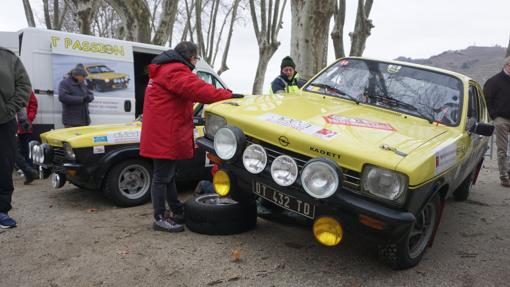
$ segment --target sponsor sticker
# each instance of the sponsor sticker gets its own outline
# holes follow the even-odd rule
[[[140,142],[140,131],[138,130],[131,130],[129,131],[123,131],[111,132],[107,134],[107,142],[111,144],[130,143],[136,143]]]
[[[100,154],[105,153],[105,146],[94,146],[93,149],[93,153],[96,154]]]
[[[388,65],[387,71],[389,72],[387,73],[398,73],[402,67],[403,66],[397,65]]]
[[[349,65],[349,61],[347,60],[343,60],[339,62],[340,66],[345,66]]]
[[[451,167],[456,163],[457,147],[456,143],[452,143],[436,151],[435,156],[435,173],[436,175],[441,173],[445,171]]]
[[[104,143],[108,142],[107,136],[94,136],[93,138],[93,142],[96,143],[100,143],[104,142]]]
[[[356,118],[349,118],[333,114],[323,117],[326,123],[336,125],[354,126],[359,127],[391,131],[396,131],[396,129],[389,124],[385,123],[376,122],[368,120]]]
[[[337,135],[337,132],[315,125],[306,121],[299,120],[290,118],[285,116],[271,113],[266,113],[266,114],[259,116],[258,119],[270,122],[279,125],[295,129],[305,134],[311,135],[325,140],[329,140],[333,138]]]

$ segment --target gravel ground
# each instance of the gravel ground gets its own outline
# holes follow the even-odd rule
[[[510,189],[504,189],[499,184],[496,164],[494,160],[487,163],[469,200],[462,203],[448,201],[434,245],[427,253],[419,266],[409,270],[396,272],[378,262],[369,243],[348,233],[340,246],[329,249],[316,243],[308,227],[277,223],[259,218],[257,228],[244,234],[229,236],[209,236],[186,232],[174,234],[153,231],[151,224],[151,204],[130,208],[116,208],[98,193],[79,189],[69,184],[59,190],[52,190],[49,181],[40,181],[25,187],[17,177],[12,214],[20,225],[15,229],[0,231],[0,286],[320,286],[508,286],[510,281],[510,225],[509,221]],[[181,194],[184,199],[190,192]]]

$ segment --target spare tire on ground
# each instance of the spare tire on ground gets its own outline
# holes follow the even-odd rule
[[[190,198],[184,205],[186,218],[186,224],[187,228],[194,232],[211,235],[227,235],[240,233],[251,229],[255,227],[257,219],[257,210],[255,202],[241,204],[228,197],[220,197],[216,194],[205,194]]]

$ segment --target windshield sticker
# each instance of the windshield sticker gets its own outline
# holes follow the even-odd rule
[[[108,143],[112,144],[127,143],[139,143],[140,141],[140,131],[138,130],[134,130],[130,131],[122,131],[112,132],[108,133],[107,137]]]
[[[396,131],[396,129],[389,124],[385,123],[376,122],[363,119],[343,117],[338,115],[333,114],[323,117],[327,124],[339,125],[352,126],[368,128],[375,129],[390,131]]]
[[[271,113],[267,113],[258,117],[258,119],[270,122],[279,125],[295,129],[305,134],[311,135],[325,140],[329,140],[333,138],[337,135],[337,132],[327,129],[321,127],[308,122],[290,118],[285,116],[280,115]]]
[[[457,147],[458,146],[454,143],[453,143],[435,152],[435,174],[437,175],[445,171],[451,167],[456,163]]]
[[[105,153],[105,146],[94,146],[93,149],[93,154],[100,154]]]
[[[339,62],[340,66],[345,66],[349,65],[349,61],[347,60],[343,60]]]
[[[93,142],[96,143],[104,143],[108,142],[107,137],[108,136],[94,136],[93,138]]]
[[[388,65],[387,72],[390,73],[398,73],[402,67],[403,66],[397,65]]]

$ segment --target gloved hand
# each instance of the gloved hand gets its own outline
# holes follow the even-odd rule
[[[32,127],[32,124],[27,120],[24,120],[20,121],[20,126],[23,131],[30,131]]]
[[[244,95],[235,93],[233,93],[231,98],[235,99],[236,98],[244,98]]]

